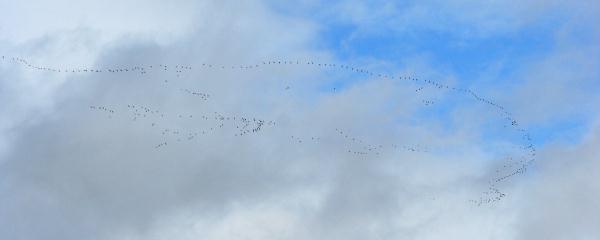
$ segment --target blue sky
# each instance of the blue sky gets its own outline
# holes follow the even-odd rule
[[[598,51],[598,24],[594,16],[595,11],[589,10],[581,11],[580,7],[598,8],[588,2],[568,4],[564,3],[550,3],[548,7],[540,6],[540,12],[532,13],[531,19],[524,23],[511,22],[511,17],[502,16],[520,8],[509,3],[498,3],[502,8],[481,18],[498,18],[497,21],[506,20],[499,29],[485,30],[486,25],[475,22],[461,22],[452,18],[454,14],[470,15],[469,9],[453,9],[458,13],[450,13],[445,16],[436,16],[432,13],[426,13],[424,18],[431,17],[457,23],[451,28],[431,26],[429,22],[417,18],[415,23],[398,23],[396,19],[402,19],[402,14],[417,6],[429,9],[436,9],[436,1],[415,2],[411,1],[376,1],[372,2],[338,1],[319,3],[309,1],[303,6],[274,3],[275,8],[283,13],[298,17],[311,19],[319,24],[319,33],[316,47],[327,50],[342,62],[360,62],[364,59],[385,62],[387,68],[405,68],[407,64],[404,59],[423,56],[427,64],[440,68],[458,79],[454,86],[463,87],[491,92],[495,89],[515,89],[528,80],[521,74],[537,62],[560,52],[565,45],[581,45],[587,47],[586,51]],[[585,108],[572,112],[568,115],[557,116],[529,126],[536,143],[541,144],[551,141],[577,142],[595,122],[594,118],[599,112]],[[575,79],[569,84],[574,88],[582,88],[589,101],[588,105],[597,109],[597,104],[589,104],[598,100],[598,70],[592,67],[587,75],[581,79]],[[343,9],[352,4],[357,8],[364,10],[364,15],[352,16],[352,12],[344,12]],[[583,61],[589,61],[590,66],[598,66],[598,59],[590,52]],[[556,35],[560,32],[569,38],[566,43]],[[455,5],[453,1],[446,3],[439,3],[440,8],[446,5]],[[353,80],[346,79],[337,84],[347,84]],[[382,12],[377,10],[382,8],[391,10]],[[563,89],[568,94],[572,94],[569,89]]]

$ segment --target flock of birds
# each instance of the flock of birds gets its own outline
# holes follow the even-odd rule
[[[526,153],[516,161],[511,157],[501,169],[496,170],[496,177],[490,180],[488,190],[483,192],[479,199],[469,201],[473,204],[479,206],[499,201],[507,195],[498,189],[497,185],[517,175],[524,174],[536,158],[536,149],[530,136],[504,107],[493,101],[481,96],[469,89],[446,85],[435,81],[409,76],[397,76],[372,72],[366,69],[342,64],[328,63],[318,63],[311,61],[282,61],[278,60],[264,61],[257,64],[243,65],[220,65],[204,63],[198,66],[180,65],[166,65],[162,64],[152,65],[123,66],[107,68],[93,68],[89,67],[79,68],[42,66],[36,65],[23,58],[2,56],[0,60],[18,64],[33,70],[67,74],[111,74],[134,73],[142,75],[150,74],[154,72],[169,73],[175,77],[179,77],[194,70],[213,69],[244,71],[248,71],[266,66],[295,65],[302,65],[324,69],[336,69],[374,78],[390,79],[420,84],[414,92],[418,94],[428,88],[449,91],[465,95],[489,107],[500,115],[502,119],[506,122],[505,127],[509,127],[519,134],[524,143],[521,148]],[[227,115],[216,112],[198,115],[188,114],[169,114],[147,106],[129,104],[122,109],[131,121],[143,122],[156,129],[165,139],[153,146],[157,150],[169,146],[169,142],[191,141],[200,136],[210,134],[220,129],[227,128],[234,129],[233,136],[240,137],[261,132],[265,127],[275,127],[277,122],[249,116]],[[391,144],[380,144],[368,143],[356,136],[352,136],[348,131],[336,128],[334,134],[353,147],[343,150],[350,154],[366,158],[379,156],[389,149],[410,152],[427,154],[432,152],[428,147]],[[161,119],[177,119],[195,121],[204,121],[203,128],[195,128],[183,129],[161,126]],[[110,118],[121,113],[116,106],[89,106],[90,110],[106,114]],[[210,94],[196,90],[180,88],[181,92],[197,97],[204,101],[208,101],[212,98]],[[291,135],[289,141],[296,144],[319,141],[322,137],[314,136],[307,138]],[[437,100],[422,100],[424,107],[436,104]],[[289,90],[291,86],[286,86],[284,90]],[[332,92],[337,93],[335,87]],[[168,84],[168,79],[163,81]]]
[[[216,112],[209,114],[193,115],[195,114],[170,114],[145,106],[133,104],[127,104],[128,118],[133,121],[143,122],[154,128],[160,129],[161,136],[170,137],[175,137],[175,141],[179,142],[185,140],[191,141],[198,136],[210,134],[225,127],[235,128],[234,136],[239,137],[250,134],[257,134],[266,126],[275,126],[275,121],[260,119],[255,117],[231,115],[226,115]],[[201,125],[205,128],[184,129],[180,128],[172,128],[166,127],[164,122],[187,121],[193,122],[196,125]],[[167,145],[166,141],[154,147],[159,148]]]

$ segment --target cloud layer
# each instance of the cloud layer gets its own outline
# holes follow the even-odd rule
[[[335,52],[320,47],[318,35],[323,26],[316,20],[276,11],[277,6],[255,1],[241,3],[219,2],[115,2],[57,3],[50,6],[2,2],[3,22],[21,22],[21,27],[3,24],[0,50],[6,58],[0,63],[0,100],[6,104],[0,110],[0,238],[13,239],[437,239],[569,239],[598,239],[598,137],[597,110],[592,117],[571,106],[598,97],[578,87],[582,94],[560,91],[575,78],[584,85],[599,72],[596,66],[563,64],[565,58],[584,63],[589,57],[578,47],[563,47],[559,54],[550,54],[534,68],[517,73],[529,80],[503,94],[488,91],[528,126],[576,116],[586,119],[582,136],[566,139],[545,139],[528,171],[500,183],[488,183],[519,168],[529,155],[523,135],[498,109],[476,100],[469,94],[396,77],[418,75],[451,85],[460,80],[424,61],[395,66],[382,60],[371,63],[365,70],[388,68],[383,72],[397,76],[392,79],[341,67],[349,63],[337,60]],[[441,15],[472,26],[481,35],[494,35],[533,20],[513,14],[492,22],[488,16],[503,13],[490,9],[478,15],[457,16],[450,4]],[[22,57],[32,64],[57,68],[62,72],[38,70],[10,57]],[[528,92],[554,93],[555,99],[534,98]],[[364,11],[348,2],[339,5],[357,12]],[[104,72],[72,72],[76,69],[100,69]],[[556,78],[542,89],[537,82]],[[390,8],[388,15],[409,16]],[[370,24],[361,17],[353,17],[359,23]]]

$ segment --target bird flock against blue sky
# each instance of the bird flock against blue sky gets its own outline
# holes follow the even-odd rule
[[[0,1],[0,239],[494,239],[598,239],[599,37],[598,1],[354,1],[135,1]]]

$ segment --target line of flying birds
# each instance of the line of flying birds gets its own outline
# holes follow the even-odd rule
[[[526,142],[521,148],[527,152],[525,159],[515,160],[511,159],[501,169],[495,170],[498,176],[489,181],[489,189],[478,199],[470,202],[478,206],[500,200],[507,195],[496,188],[496,184],[503,182],[514,176],[525,173],[536,157],[536,149],[529,134],[519,124],[504,107],[495,102],[481,96],[469,89],[450,86],[434,81],[408,76],[397,76],[372,72],[366,69],[342,64],[328,63],[319,63],[311,61],[283,61],[277,60],[263,61],[258,64],[242,65],[222,65],[203,63],[197,66],[183,65],[166,65],[162,64],[113,67],[109,68],[87,67],[79,68],[42,66],[33,64],[24,58],[1,56],[1,60],[13,62],[34,70],[58,73],[116,74],[133,73],[144,75],[154,72],[174,73],[176,78],[195,69],[250,70],[266,66],[289,65],[303,65],[331,69],[338,69],[377,78],[392,79],[422,84],[414,93],[419,93],[428,87],[461,93],[495,109],[512,128],[521,134],[521,138]],[[233,116],[235,115],[226,116],[214,111],[214,113],[197,116],[187,114],[177,114],[176,118],[180,119],[213,120],[214,124],[204,129],[173,129],[164,127],[160,130],[160,134],[166,137],[174,137],[177,142],[184,140],[190,141],[201,135],[205,135],[225,127],[233,127],[237,130],[234,136],[242,136],[259,133],[266,126],[276,126],[275,122],[259,119],[255,117]],[[336,134],[356,147],[345,150],[350,154],[361,156],[379,156],[385,147],[411,152],[426,153],[431,152],[427,148],[420,146],[368,144],[357,137],[349,135],[346,131],[335,129]],[[159,119],[173,117],[147,106],[128,104],[126,109],[132,121],[138,121],[144,119],[151,119],[150,126],[156,128],[160,128]],[[212,95],[199,91],[180,87],[179,91],[198,97],[202,100],[208,101]],[[90,110],[101,112],[112,118],[117,112],[114,108],[107,106],[89,106]],[[291,142],[298,144],[308,141],[303,138],[291,135],[290,138]],[[169,141],[164,140],[153,147],[158,149],[168,146]],[[431,100],[421,100],[425,106],[433,105],[437,101]],[[313,142],[319,141],[320,137],[313,136],[309,139]],[[286,86],[284,90],[289,90],[291,86]],[[334,87],[333,92],[337,92]]]

